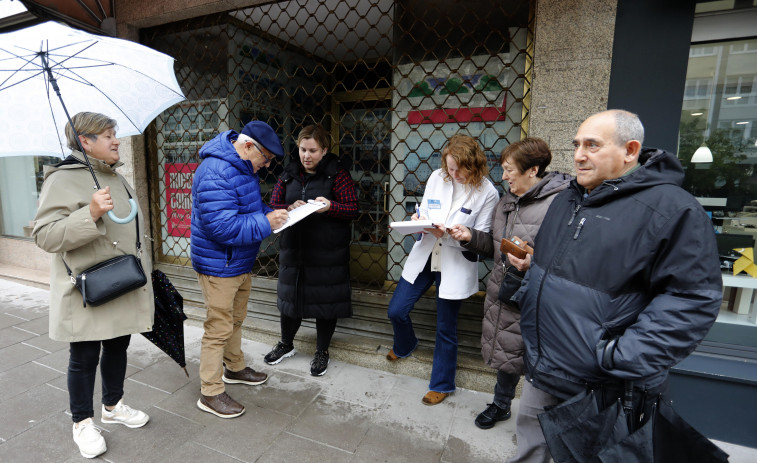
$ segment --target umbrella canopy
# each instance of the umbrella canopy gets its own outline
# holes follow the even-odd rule
[[[73,29],[55,22],[47,22],[13,32],[0,34],[0,100],[3,109],[0,113],[0,125],[5,133],[15,135],[0,137],[0,156],[41,155],[63,157],[71,151],[67,147],[64,128],[68,119],[66,111],[71,115],[84,111],[101,113],[117,120],[119,137],[140,134],[155,117],[169,107],[185,99],[175,77],[173,58],[137,43],[121,39],[96,35]],[[50,95],[56,80],[65,108],[56,96]]]
[[[152,277],[155,305],[155,317],[152,331],[141,334],[166,353],[183,368],[187,376],[185,356],[183,322],[188,318],[183,311],[183,298],[163,272],[159,270],[153,270]]]

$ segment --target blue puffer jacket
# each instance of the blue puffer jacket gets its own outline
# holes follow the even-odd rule
[[[606,181],[586,196],[575,180],[553,200],[535,240],[533,262],[521,289],[514,297],[521,307],[520,326],[526,349],[526,377],[535,386],[564,400],[591,386],[601,385],[620,386],[630,379],[638,389],[654,390],[664,384],[670,368],[689,355],[705,336],[717,317],[722,297],[722,283],[716,244],[711,221],[697,201],[680,187],[684,173],[675,155],[659,150],[645,149],[640,156],[640,168],[621,178]]]
[[[192,190],[191,245],[191,257],[193,268],[200,274],[222,277],[232,277],[251,271],[262,240],[271,234],[270,224],[265,215],[273,210],[262,202],[258,177],[249,161],[241,159],[232,144],[239,134],[230,130],[220,134],[205,144],[199,151],[202,161],[194,176]]]

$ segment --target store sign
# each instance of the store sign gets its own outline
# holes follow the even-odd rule
[[[494,121],[506,120],[506,95],[502,86],[495,75],[489,74],[473,74],[459,77],[429,77],[414,84],[413,88],[409,94],[409,98],[430,97],[434,104],[446,105],[452,102],[453,107],[445,107],[429,109],[413,110],[408,113],[408,123],[412,125],[425,124],[458,123]],[[495,95],[502,95],[501,105],[493,105],[489,102],[481,98],[475,98],[484,92],[496,92]],[[456,94],[457,98],[451,100],[445,97]],[[487,105],[477,106],[482,103]]]
[[[199,164],[197,163],[167,163],[165,166],[165,183],[167,226],[167,231],[169,236],[190,238],[192,197],[191,191],[194,174]]]

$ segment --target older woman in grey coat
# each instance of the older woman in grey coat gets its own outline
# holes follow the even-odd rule
[[[115,170],[120,165],[115,121],[99,113],[80,113],[71,118],[85,153],[79,151],[73,130],[67,124],[66,131],[68,145],[74,152],[60,164],[45,167],[43,185],[33,233],[36,245],[52,254],[50,286],[50,325],[49,334],[52,339],[71,343],[67,380],[73,424],[73,439],[84,457],[93,458],[107,451],[105,441],[94,423],[93,397],[96,371],[99,363],[102,381],[102,407],[101,422],[119,424],[132,428],[143,426],[150,419],[145,413],[125,405],[122,400],[126,366],[126,353],[131,334],[150,331],[153,325],[154,303],[152,287],[149,275],[146,285],[96,307],[84,306],[81,295],[67,275],[66,264],[75,276],[86,268],[110,258],[126,254],[140,255],[143,269],[151,269],[150,252],[138,253],[136,236],[144,236],[144,215],[138,210],[138,232],[136,222],[120,225],[106,218],[105,214],[112,209],[120,217],[129,213],[129,195],[136,198],[136,193]],[[85,155],[89,158],[102,189],[92,192],[93,179],[84,161]]]
[[[487,233],[461,226],[454,226],[450,236],[461,241],[463,247],[496,261],[487,283],[481,343],[483,359],[487,365],[498,370],[493,402],[476,418],[475,423],[480,429],[490,429],[499,421],[507,420],[511,417],[510,406],[518,383],[523,372],[523,345],[519,323],[520,314],[518,308],[508,301],[499,300],[500,288],[508,266],[512,266],[521,271],[527,270],[530,264],[530,255],[521,260],[511,254],[503,255],[500,251],[501,239],[516,236],[532,245],[548,208],[556,194],[567,187],[572,176],[557,172],[545,172],[551,161],[551,153],[547,143],[538,138],[526,138],[508,146],[502,151],[500,159],[503,169],[503,180],[510,186],[494,209],[491,231]]]

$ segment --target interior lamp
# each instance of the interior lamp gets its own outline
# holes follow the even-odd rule
[[[701,146],[695,151],[691,159],[690,163],[709,163],[713,162],[713,156],[711,151],[709,147],[707,147],[704,141]]]

